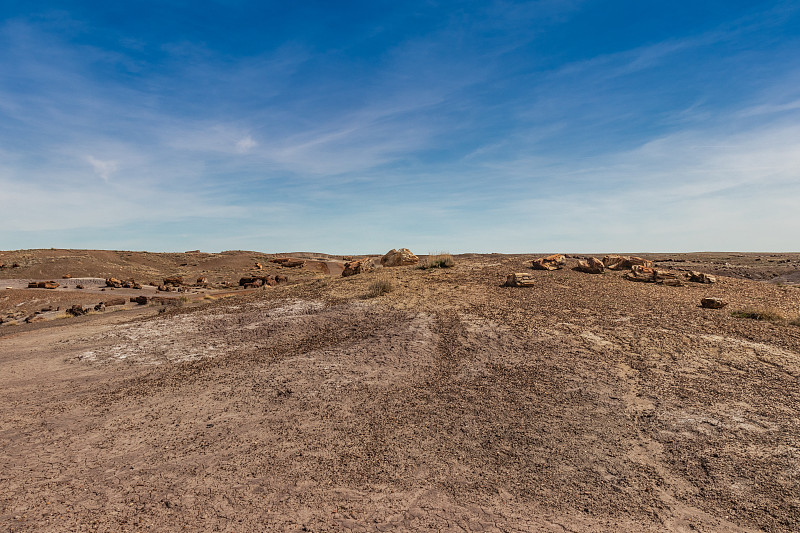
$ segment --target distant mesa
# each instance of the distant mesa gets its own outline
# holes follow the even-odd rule
[[[291,258],[276,258],[271,260],[271,262],[283,267],[291,268],[302,267],[305,263],[305,261],[299,259]]]

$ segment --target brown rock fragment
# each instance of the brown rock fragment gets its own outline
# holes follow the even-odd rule
[[[699,283],[709,284],[716,283],[716,279],[714,276],[704,273],[696,271],[692,271],[687,274],[688,281],[692,282]]]
[[[535,285],[534,276],[528,273],[516,273],[512,274],[509,274],[504,285],[508,287],[531,287]]]
[[[723,300],[719,298],[711,297],[707,297],[702,299],[701,300],[701,305],[703,308],[714,309],[720,309],[729,304]]]

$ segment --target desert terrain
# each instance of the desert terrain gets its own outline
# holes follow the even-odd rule
[[[637,254],[681,281],[673,285],[631,281],[624,270],[590,274],[573,270],[582,254],[567,254],[563,269],[533,271],[530,261],[545,254],[458,254],[449,268],[381,267],[380,256],[353,258],[301,252],[274,255],[248,251],[164,253],[74,250],[0,250],[0,531],[459,531],[530,532],[665,531],[800,531],[800,254],[739,253]],[[375,267],[345,278],[341,274],[350,259],[363,259]],[[531,287],[504,286],[511,273],[527,274]],[[714,284],[686,281],[690,270],[715,276]],[[721,298],[727,305],[719,310],[700,307],[702,298]],[[28,288],[29,282],[58,282],[56,289]],[[110,279],[135,282],[142,288],[109,286]]]

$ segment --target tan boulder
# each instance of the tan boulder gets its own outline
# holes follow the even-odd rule
[[[343,272],[342,273],[342,277],[347,277],[359,274],[373,270],[373,264],[371,259],[363,259],[356,261],[350,261],[345,263]]]
[[[594,257],[590,257],[586,260],[579,260],[575,270],[586,273],[593,274],[600,274],[604,272],[604,266],[601,261]]]
[[[708,274],[695,271],[692,271],[687,274],[688,281],[692,282],[699,283],[709,284],[716,283],[716,278],[713,276]]]
[[[538,270],[546,270],[550,271],[563,268],[566,263],[565,255],[561,254],[554,254],[552,255],[532,260],[532,268]]]
[[[419,258],[406,248],[402,248],[398,250],[392,249],[383,256],[380,261],[384,267],[392,267],[409,265],[413,265],[419,263]]]
[[[120,288],[122,287],[122,281],[118,279],[112,277],[105,280],[105,282],[107,287]]]
[[[513,274],[509,274],[504,285],[508,287],[531,287],[535,285],[535,283],[533,275],[529,273],[515,273]]]

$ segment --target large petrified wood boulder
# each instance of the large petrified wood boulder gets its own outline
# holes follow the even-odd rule
[[[604,266],[601,261],[594,257],[590,257],[586,260],[579,260],[577,265],[575,268],[576,271],[592,274],[602,274],[604,271]]]
[[[546,270],[550,271],[563,268],[566,263],[565,255],[561,254],[554,254],[552,255],[532,260],[532,268],[538,270]]]
[[[508,287],[532,287],[535,283],[534,278],[531,274],[527,273],[515,273],[507,276],[506,281],[504,285]]]
[[[37,282],[29,282],[28,287],[29,288],[56,289],[60,285],[54,281],[41,281]]]
[[[167,286],[171,285],[175,286],[179,286],[183,285],[183,280],[182,276],[172,276],[164,278],[163,283],[163,284]]]
[[[647,282],[654,282],[654,269],[650,267],[646,267],[638,265],[634,265],[631,270],[631,271],[625,274],[625,278],[632,281]]]
[[[664,270],[638,265],[634,265],[629,273],[624,274],[626,279],[633,281],[656,283],[672,286],[680,286],[683,284],[676,273]]]
[[[639,257],[633,256],[607,255],[603,259],[602,261],[605,267],[610,270],[625,270],[630,269],[634,266],[640,266],[652,268],[654,262]]]
[[[384,267],[392,267],[409,265],[413,265],[419,263],[419,258],[406,248],[402,248],[398,250],[392,249],[383,256],[380,261]]]
[[[346,262],[342,273],[342,277],[347,277],[359,274],[373,270],[373,264],[371,259],[361,259],[363,260],[352,261]]]

